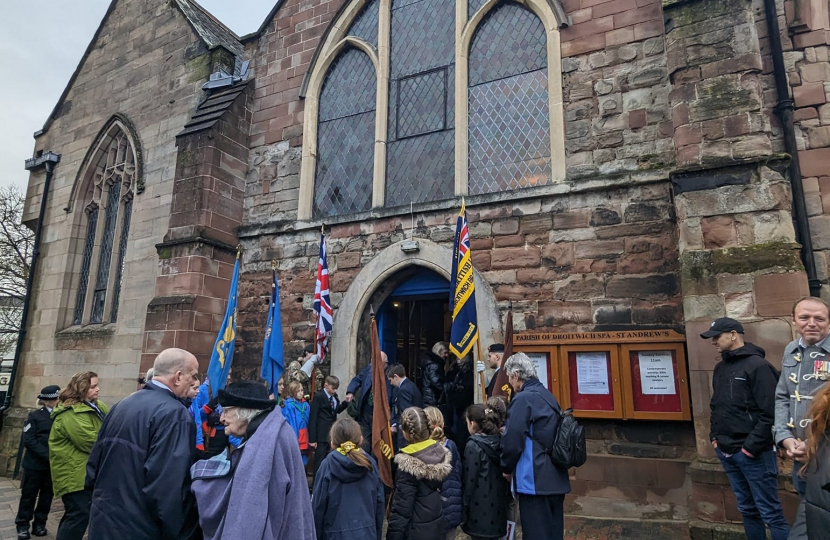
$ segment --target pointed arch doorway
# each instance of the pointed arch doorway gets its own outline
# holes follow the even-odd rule
[[[451,315],[448,310],[448,298],[450,285],[447,279],[424,267],[413,267],[398,278],[403,280],[389,295],[382,305],[377,317],[381,347],[388,355],[390,363],[401,363],[406,369],[407,374],[420,388],[421,384],[420,360],[425,351],[430,350],[437,341],[447,341],[450,335]]]
[[[400,242],[395,243],[376,254],[353,279],[335,311],[332,335],[331,358],[331,373],[339,378],[345,384],[370,362],[371,356],[369,333],[371,317],[370,310],[373,306],[378,314],[383,305],[399,287],[422,271],[426,270],[445,280],[449,288],[449,269],[452,253],[449,248],[426,239],[419,239],[420,249],[416,252],[403,252]],[[474,271],[479,332],[484,346],[495,341],[500,341],[502,336],[502,326],[499,309],[492,288],[478,271]],[[448,289],[438,297],[448,302]]]

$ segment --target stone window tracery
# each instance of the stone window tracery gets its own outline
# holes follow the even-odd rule
[[[133,198],[137,182],[136,153],[128,135],[119,122],[114,122],[97,143],[97,147],[81,177],[84,183],[82,204],[84,239],[77,293],[73,315],[72,324],[104,324],[116,321],[128,239]]]
[[[449,199],[459,195],[480,194],[534,187],[564,180],[565,162],[558,20],[546,0],[355,0],[347,3],[323,40],[303,86],[302,95],[306,98],[303,158],[298,219],[322,218],[365,211],[375,207],[391,207]],[[362,55],[365,69],[339,74],[340,67]],[[333,118],[331,108],[348,108],[356,103],[355,96],[366,97],[359,109]],[[375,107],[367,105],[370,95]]]

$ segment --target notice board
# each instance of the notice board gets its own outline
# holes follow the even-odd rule
[[[514,351],[524,351],[534,361],[541,381],[556,397],[563,409],[571,407],[577,417],[636,419],[691,420],[688,378],[683,335],[671,330],[638,330],[634,331],[606,332],[521,333],[514,334]]]

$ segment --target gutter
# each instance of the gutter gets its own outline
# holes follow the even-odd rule
[[[27,331],[28,321],[35,278],[40,251],[43,226],[54,168],[60,162],[61,156],[50,151],[35,158],[26,160],[25,167],[28,171],[36,171],[45,168],[46,174],[37,224],[35,229],[34,246],[28,274],[26,290],[20,324],[20,329],[9,379],[8,389],[4,402],[0,407],[0,415],[10,408],[21,354]]]
[[[789,174],[793,198],[793,210],[795,225],[796,240],[801,246],[801,257],[807,274],[810,296],[820,297],[821,282],[818,278],[814,255],[808,215],[800,168],[793,118],[794,104],[789,92],[790,89],[786,71],[775,0],[764,0],[764,4],[773,64],[773,71],[778,99],[778,103],[774,109],[779,117],[784,132],[785,150],[790,155]]]

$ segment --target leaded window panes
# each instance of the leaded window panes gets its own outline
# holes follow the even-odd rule
[[[300,220],[367,211],[375,200],[391,207],[451,198],[460,192],[481,194],[548,184],[565,173],[563,163],[551,164],[552,138],[561,139],[561,103],[549,104],[548,31],[535,11],[552,20],[553,14],[542,3],[517,1],[459,0],[367,0],[354,10],[344,10],[352,20],[335,26],[340,37],[325,48],[340,51],[323,78],[312,70],[315,91],[319,94],[318,107],[308,109],[310,115],[317,114],[317,145],[304,148],[303,161],[314,165],[301,169]],[[456,169],[456,82],[467,101],[463,110],[467,168]],[[367,52],[379,66],[388,67],[388,86],[375,96],[377,77],[372,63],[349,37],[362,39],[374,49]],[[385,179],[374,169],[375,149],[385,153]],[[388,36],[379,35],[382,9],[390,8]],[[467,7],[468,19],[460,30],[456,28],[457,7]],[[456,55],[466,69],[465,80],[456,81]],[[469,50],[456,51],[458,37],[469,41]],[[384,114],[376,114],[376,100],[388,107]],[[484,9],[483,17],[474,25],[469,21]],[[551,137],[551,115],[558,119]],[[385,187],[373,193],[377,181]],[[388,39],[388,49],[377,48]],[[332,58],[325,49],[322,58]]]
[[[121,232],[119,244],[119,251],[118,262],[116,268],[116,277],[114,285],[112,308],[112,313],[110,319],[111,322],[116,322],[117,318],[120,295],[120,290],[122,282],[126,251],[131,218],[132,206],[133,201],[132,197],[128,197],[124,202],[123,214]]]
[[[488,13],[473,37],[469,55],[468,128],[469,146],[468,163],[469,167],[468,190],[469,194],[477,194],[524,188],[549,183],[551,178],[550,141],[550,116],[547,73],[546,34],[542,22],[529,10],[515,2],[504,2]]]
[[[454,117],[455,3],[442,0],[394,0],[391,13],[389,126],[387,140],[387,169],[385,206],[396,206],[449,198],[454,194],[454,154],[455,150]]]
[[[468,0],[468,19],[473,17],[478,10],[485,4],[487,0]]]
[[[97,323],[115,321],[118,311],[117,306],[123,274],[132,208],[133,191],[136,184],[135,150],[125,132],[116,121],[106,132],[99,143],[99,148],[84,175],[87,216],[87,225],[75,308],[72,324]],[[103,224],[99,218],[99,212],[103,213]]]
[[[92,260],[98,213],[98,205],[94,205],[86,211],[87,219],[87,228],[86,232],[78,293],[73,318],[73,324],[80,324],[82,320],[86,296],[86,292],[88,284],[90,267]]]
[[[371,209],[373,179],[376,95],[376,73],[371,59],[363,52],[354,48],[348,48],[342,52],[329,68],[321,93],[319,109],[316,174],[313,207],[314,216],[319,218],[363,211]]]
[[[377,49],[378,42],[379,6],[380,0],[369,0],[353,22],[347,34],[361,39],[371,44]]]
[[[118,214],[119,200],[121,188],[120,182],[115,182],[109,189],[105,216],[103,237],[99,255],[99,260],[94,292],[91,318],[90,322],[95,323],[102,322],[104,307],[108,285],[115,229],[116,218]]]

